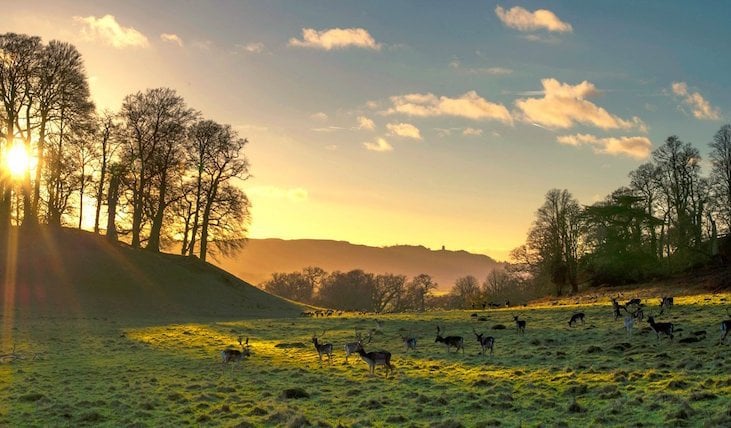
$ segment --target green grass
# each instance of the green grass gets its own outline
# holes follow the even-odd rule
[[[658,320],[674,322],[682,331],[673,343],[666,339],[658,341],[642,322],[632,338],[627,337],[620,321],[613,321],[609,303],[581,306],[551,306],[489,311],[487,323],[470,318],[471,310],[384,316],[384,328],[365,349],[390,349],[397,372],[386,378],[382,367],[369,377],[366,364],[353,356],[346,365],[342,345],[352,339],[354,328],[369,329],[376,326],[372,316],[347,316],[331,318],[248,319],[236,322],[209,322],[147,326],[101,318],[15,320],[10,340],[25,359],[0,364],[0,426],[164,426],[186,424],[221,426],[412,426],[560,426],[729,426],[731,422],[731,376],[729,352],[731,342],[718,346],[720,320],[728,318],[723,310],[730,295],[676,297],[676,307]],[[219,352],[235,344],[238,334],[250,337],[252,356],[242,363],[222,370]],[[446,328],[446,334],[465,336],[466,354],[447,353],[443,345],[434,343],[436,323]],[[333,364],[320,366],[310,337],[327,329],[324,339],[336,345]],[[471,328],[496,336],[495,356],[481,356]],[[419,338],[418,351],[406,353],[398,336],[401,331],[415,333]],[[569,315],[579,308],[587,314],[586,325],[568,328]],[[519,312],[528,323],[525,336],[517,334],[510,314]],[[682,344],[677,341],[704,329],[706,338],[696,343]],[[291,389],[301,389],[306,397],[291,398]],[[492,330],[497,323],[508,327],[504,330]]]

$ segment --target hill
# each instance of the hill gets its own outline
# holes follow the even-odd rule
[[[123,244],[111,244],[102,237],[91,233],[68,229],[54,230],[43,228],[31,234],[12,232],[7,244],[0,247],[0,256],[4,262],[0,267],[0,273],[4,279],[4,291],[0,297],[6,315],[12,307],[19,316],[103,317],[138,319],[190,320],[195,318],[236,319],[251,317],[278,317],[297,314],[300,310],[297,305],[266,293],[213,265],[191,258],[167,254],[160,254],[131,248]]]
[[[463,251],[433,250],[420,246],[394,246],[381,248],[353,244],[341,241],[303,239],[299,240],[265,239],[251,239],[239,253],[230,257],[220,256],[213,262],[224,269],[255,284],[259,284],[269,279],[274,272],[289,272],[298,271],[309,266],[317,266],[329,272],[362,269],[368,272],[403,274],[410,278],[423,273],[431,275],[439,285],[441,291],[449,290],[457,278],[467,275],[473,275],[482,282],[490,272],[502,264],[485,255],[474,254]]]

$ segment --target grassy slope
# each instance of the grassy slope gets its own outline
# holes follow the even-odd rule
[[[239,319],[254,316],[278,317],[296,315],[300,309],[296,305],[265,293],[215,266],[201,262],[196,259],[132,249],[123,245],[112,245],[94,234],[66,229],[53,232],[43,229],[36,234],[11,242],[0,250],[0,260],[8,261],[1,265],[6,290],[1,297],[4,308],[14,308],[18,316],[88,317],[95,316],[131,319],[189,320],[204,317],[220,319]],[[5,297],[14,289],[15,299]],[[17,266],[14,282],[12,266]]]

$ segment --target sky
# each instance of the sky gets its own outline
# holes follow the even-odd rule
[[[589,205],[629,182],[628,173],[651,158],[651,152],[672,134],[692,143],[705,155],[715,132],[731,119],[730,2],[604,1],[307,1],[50,1],[8,2],[3,8],[2,32],[19,32],[73,43],[83,55],[97,108],[118,110],[125,95],[150,88],[172,87],[207,118],[232,125],[251,142],[245,148],[253,176],[241,184],[252,202],[251,238],[333,239],[378,246],[405,244],[477,252],[507,261],[510,250],[522,244],[548,189],[568,189],[582,204]]]

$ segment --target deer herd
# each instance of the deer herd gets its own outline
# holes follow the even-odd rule
[[[377,319],[375,327],[367,335],[355,329],[355,341],[344,344],[345,360],[347,365],[349,356],[356,355],[369,366],[369,374],[374,375],[376,366],[383,366],[388,372],[387,376],[394,372],[394,366],[391,362],[392,353],[384,350],[367,352],[363,346],[370,344],[374,334],[382,334],[384,327],[383,320]],[[634,327],[645,319],[644,309],[646,305],[638,298],[634,298],[622,304],[615,298],[611,298],[614,320],[622,318],[627,335],[631,338]],[[647,316],[648,330],[655,333],[658,341],[663,335],[673,341],[676,328],[672,322],[657,322],[656,318],[671,310],[674,304],[674,298],[663,296],[660,300],[659,311],[656,315],[651,313]],[[221,351],[222,362],[224,369],[228,363],[240,362],[251,355],[248,336],[244,341],[243,336],[238,336],[239,349],[228,349]],[[455,353],[465,353],[465,341],[463,336],[453,335],[444,336],[444,327],[436,324],[436,337],[434,342],[443,344],[449,354],[454,347]],[[323,356],[327,357],[327,363],[332,365],[333,343],[322,343],[325,330],[320,335],[312,334],[312,341],[321,367],[323,362]],[[493,355],[496,338],[471,329],[481,350],[480,354],[484,356],[487,350]],[[412,334],[407,335],[399,334],[406,351],[417,351],[417,337]],[[575,327],[579,322],[584,326],[586,317],[585,312],[573,312],[568,321],[569,328]],[[731,319],[720,322],[720,335],[719,345],[724,343],[731,328]],[[517,334],[525,334],[527,322],[518,315],[512,315]],[[725,313],[731,317],[728,308]]]

